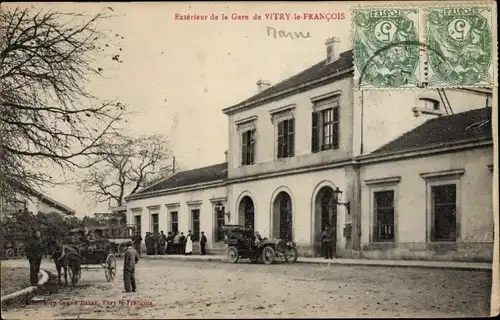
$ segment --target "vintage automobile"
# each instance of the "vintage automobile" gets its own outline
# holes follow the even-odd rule
[[[225,242],[228,246],[227,251],[227,257],[230,263],[237,263],[241,259],[249,259],[253,262],[263,262],[266,264],[271,264],[275,263],[276,259],[282,259],[287,262],[291,263],[295,263],[298,257],[298,253],[294,242],[290,242],[280,239],[271,239],[263,238],[256,244],[256,237],[253,231],[250,229],[240,225],[225,225],[223,228],[225,235]]]

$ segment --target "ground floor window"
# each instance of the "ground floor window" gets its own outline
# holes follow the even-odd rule
[[[389,241],[394,241],[394,190],[388,190],[386,191],[382,191],[374,192],[374,216],[375,220],[374,241],[378,242]]]
[[[221,208],[216,210],[216,234],[215,232],[216,237],[215,241],[217,242],[225,240],[224,239],[224,233],[223,226],[225,225],[225,221],[224,214],[225,208],[223,207]]]
[[[159,215],[157,214],[152,214],[151,217],[152,226],[152,230],[153,234],[159,232]]]
[[[170,231],[173,231],[171,232],[175,233],[179,231],[178,226],[178,212],[171,212],[170,215],[171,220]]]
[[[200,210],[198,209],[193,209],[192,211],[191,209],[192,221],[192,232],[193,236],[192,238],[193,242],[195,241],[199,241],[200,235]]]
[[[139,215],[137,216],[135,216],[135,226],[136,234],[140,235],[141,233],[141,216]]]
[[[456,184],[448,184],[444,185],[431,186],[431,204],[433,228],[432,233],[432,241],[456,241],[456,229],[457,225],[456,212],[457,207],[456,204]]]

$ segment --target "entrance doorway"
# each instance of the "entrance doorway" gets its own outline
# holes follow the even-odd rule
[[[337,232],[337,206],[333,202],[333,188],[326,186],[320,189],[315,200],[314,212],[315,216],[314,237],[314,246],[315,256],[322,256],[321,245],[321,234],[327,227],[330,229],[334,256],[336,252]]]
[[[287,241],[293,241],[293,211],[291,199],[290,195],[283,191],[279,193],[274,202],[273,209],[273,236]]]
[[[243,225],[248,228],[249,228],[254,231],[255,225],[255,212],[253,200],[248,196],[245,196],[241,201],[239,207],[239,213],[240,221],[244,220],[243,221]]]

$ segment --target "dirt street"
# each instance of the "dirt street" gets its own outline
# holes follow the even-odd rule
[[[63,317],[68,318],[226,318],[244,317],[251,318],[274,317],[333,317],[352,316],[387,317],[403,316],[416,317],[439,317],[488,316],[491,285],[491,272],[459,271],[428,269],[369,267],[328,266],[305,264],[255,265],[243,262],[236,264],[210,262],[143,260],[137,265],[138,293],[123,293],[122,260],[118,260],[119,272],[114,282],[106,282],[103,270],[95,271],[82,270],[82,279],[76,289],[60,289],[58,293],[48,297],[48,303],[7,310],[2,315],[4,319]],[[44,262],[41,267],[54,270],[53,265]]]

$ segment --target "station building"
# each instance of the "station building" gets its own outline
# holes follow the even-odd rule
[[[126,197],[128,222],[140,225],[142,236],[149,231],[193,231],[196,237],[203,230],[208,238],[207,250],[216,253],[224,253],[222,224],[239,224],[248,226],[268,237],[276,237],[296,241],[301,256],[320,256],[320,235],[325,226],[332,226],[336,257],[359,257],[381,259],[413,259],[491,261],[493,253],[493,153],[491,91],[483,89],[437,89],[362,91],[354,90],[352,50],[338,54],[337,42],[328,40],[325,60],[273,86],[268,81],[258,80],[256,95],[222,110],[228,116],[228,148],[223,163],[181,172]]]

